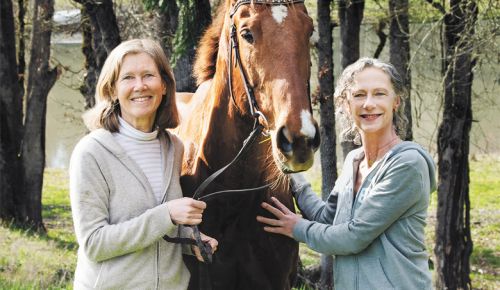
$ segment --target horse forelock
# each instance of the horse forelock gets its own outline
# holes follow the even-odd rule
[[[197,81],[197,85],[199,85],[205,81],[213,78],[215,74],[218,54],[220,37],[223,29],[226,11],[226,7],[222,1],[217,9],[216,16],[209,27],[204,33],[199,43],[198,50],[197,48],[195,62],[193,67],[194,75]]]

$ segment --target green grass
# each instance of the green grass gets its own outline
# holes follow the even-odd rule
[[[43,212],[44,222],[47,229],[47,235],[42,235],[17,229],[6,225],[0,226],[0,289],[68,289],[72,288],[73,273],[76,262],[76,246],[72,223],[69,202],[67,173],[63,170],[47,169],[45,175],[43,197]],[[500,289],[500,216],[500,201],[498,197],[500,190],[500,160],[484,158],[470,162],[471,174],[471,182],[470,187],[472,236],[474,244],[474,250],[471,257],[472,281],[474,289]],[[426,242],[428,246],[429,253],[433,255],[436,197],[434,192],[429,210],[429,225],[426,231]],[[319,263],[319,255],[301,243],[300,252],[301,260],[306,267]],[[320,185],[319,178],[312,178],[312,183],[315,191],[320,192]]]
[[[45,173],[43,193],[42,198],[44,223],[47,229],[47,234],[42,235],[28,231],[16,229],[8,225],[0,225],[0,289],[67,289],[72,288],[73,273],[76,265],[76,246],[69,203],[68,186],[68,179],[66,171],[47,169]]]

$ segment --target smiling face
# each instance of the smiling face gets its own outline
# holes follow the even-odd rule
[[[348,111],[357,127],[362,135],[376,135],[383,136],[391,133],[393,126],[393,118],[395,109],[399,106],[400,99],[396,94],[388,74],[378,68],[373,67],[369,67],[354,75],[353,83],[347,95],[347,101]]]
[[[124,57],[118,77],[115,83],[115,96],[119,101],[121,113],[121,117],[136,129],[146,132],[151,132],[153,128],[156,112],[162,100],[163,95],[166,94],[166,88],[156,64],[152,57],[146,53],[138,53],[136,54],[128,54]]]

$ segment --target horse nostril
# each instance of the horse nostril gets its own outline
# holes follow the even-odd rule
[[[309,145],[314,148],[315,151],[318,147],[319,148],[321,140],[320,135],[320,131],[319,133],[318,127],[315,133],[314,138],[308,140],[308,145]]]
[[[316,128],[316,134],[314,135],[313,146],[316,149],[318,149],[321,142],[321,139],[318,128]]]
[[[285,134],[287,134],[285,132],[286,128],[284,126],[280,128],[277,134],[277,145],[280,150],[284,153],[288,154],[292,153],[293,147],[292,149],[292,144]]]

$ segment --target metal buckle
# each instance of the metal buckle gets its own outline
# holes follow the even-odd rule
[[[255,110],[254,115],[254,117],[258,119],[261,117],[264,122],[264,124],[261,123],[261,124],[264,128],[262,131],[262,135],[266,136],[264,137],[268,137],[270,136],[269,129],[269,124],[267,119],[264,114],[260,111],[259,110]]]

